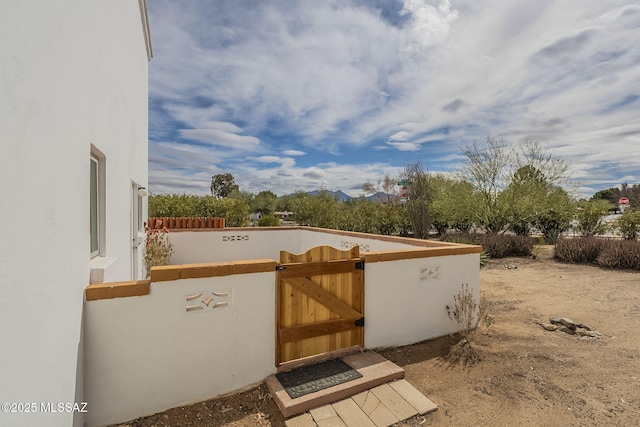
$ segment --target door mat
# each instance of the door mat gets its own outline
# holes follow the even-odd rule
[[[290,371],[276,374],[276,377],[288,394],[293,399],[318,391],[351,381],[363,377],[360,373],[339,358],[312,365],[296,368]]]

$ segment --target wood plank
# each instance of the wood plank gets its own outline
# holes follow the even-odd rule
[[[278,327],[282,324],[282,315],[281,317],[282,309],[282,289],[286,284],[280,280],[279,271],[276,274],[276,280],[275,289],[276,293],[275,306],[275,320]],[[275,337],[275,358],[276,366],[278,366],[282,363],[283,359],[281,353],[281,347],[276,328]]]
[[[289,298],[290,299],[289,306],[289,313],[287,325],[294,325],[302,323],[302,314],[304,303],[303,299],[304,295],[301,293],[296,291],[293,286],[289,286],[290,291]],[[302,344],[297,342],[286,343],[287,352],[286,361],[303,357]]]
[[[362,317],[365,317],[365,302],[364,298],[365,286],[365,270],[358,270],[352,274],[352,278],[353,277],[355,281],[353,290],[354,294],[354,302],[353,306],[356,307],[361,314]],[[352,344],[360,345],[360,347],[364,348],[364,328],[360,328],[354,331],[354,340]]]
[[[286,278],[285,281],[301,292],[317,301],[342,318],[348,319],[349,318],[360,317],[360,313],[349,305],[342,301],[336,296],[307,278]]]
[[[285,343],[315,337],[342,332],[351,330],[359,327],[355,325],[356,318],[351,319],[341,319],[322,321],[313,323],[279,328],[279,339],[281,343]]]
[[[320,319],[324,320],[328,319],[328,313],[327,309],[306,294],[301,293],[303,302],[300,325],[306,325],[315,323],[319,311],[324,311],[319,318]],[[326,347],[322,342],[322,340],[316,339],[307,339],[303,340],[299,340],[298,345],[300,345],[301,353],[301,357],[305,357],[322,352]],[[295,290],[300,293],[299,289]]]
[[[360,261],[360,257],[352,260],[343,260],[325,261],[305,263],[289,263],[280,265],[280,273],[282,278],[295,277],[304,277],[335,274],[353,272],[356,268],[356,264]]]
[[[343,260],[357,258],[359,257],[359,247],[355,246],[348,250],[343,251],[326,245],[324,246],[319,246],[312,248],[305,252],[300,254],[294,254],[287,251],[280,251],[280,263],[290,263],[313,262],[319,260],[329,260],[331,259],[336,260],[341,259]]]

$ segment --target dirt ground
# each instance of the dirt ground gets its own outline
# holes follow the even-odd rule
[[[405,369],[407,380],[439,406],[436,412],[401,422],[401,426],[640,426],[640,272],[602,270],[596,267],[558,263],[551,259],[552,247],[537,247],[535,258],[513,258],[493,260],[481,272],[482,303],[491,325],[483,323],[473,336],[471,346],[480,359],[477,363],[454,363],[459,336],[448,336],[405,347],[380,350],[381,354]],[[284,421],[263,384],[245,392],[171,410],[122,424],[130,427],[173,426],[284,426]],[[537,322],[547,323],[550,317],[566,317],[588,326],[602,335],[597,338],[588,338],[557,331],[546,331]]]

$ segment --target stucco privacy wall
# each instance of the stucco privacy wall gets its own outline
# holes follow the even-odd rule
[[[302,229],[302,237],[301,242],[302,252],[319,245],[328,245],[343,250],[347,250],[356,245],[360,246],[360,253],[385,251],[414,249],[424,247],[445,247],[451,244],[443,242],[437,242],[391,236],[386,236],[354,232],[334,230],[325,230],[318,228],[306,227]]]
[[[238,390],[262,380],[275,371],[275,309],[276,263],[272,258],[177,265],[153,268],[150,282],[94,285],[87,288],[85,333],[86,337],[86,396],[96,408],[90,415],[89,426],[115,423]],[[445,306],[453,304],[453,297],[465,282],[477,298],[479,294],[479,246],[443,245],[437,242],[413,241],[418,244],[437,245],[433,249],[406,244],[399,249],[365,253],[365,347],[372,348],[409,344],[457,331],[459,326],[448,318]],[[248,240],[238,241],[248,245],[237,253],[252,254],[245,248],[264,243],[275,255],[283,245],[297,246],[302,242],[297,238],[306,229],[254,230]],[[188,248],[189,236],[196,239],[191,246],[210,255],[209,245],[217,246],[221,236],[237,235],[238,229],[228,229],[225,233],[204,231],[171,233]],[[315,234],[309,243],[316,244],[315,238],[323,233],[329,241],[333,235],[357,239],[359,245],[365,238],[383,245],[412,241],[352,233],[339,233],[329,230],[308,230]],[[188,311],[189,305],[200,305],[202,309],[197,308]],[[293,252],[300,252],[304,246],[298,246]],[[209,241],[201,235],[209,235]]]
[[[89,193],[90,157],[92,144],[106,156],[106,255],[112,262],[106,280],[125,280],[131,276],[130,227],[130,199],[131,179],[147,186],[147,76],[148,60],[139,2],[126,0],[98,1],[73,0],[39,1],[0,0],[0,183],[3,236],[0,248],[0,385],[0,402],[82,402],[82,375],[76,371],[82,364],[81,325],[84,289],[90,278]],[[15,426],[69,426],[74,422],[72,413],[38,413],[28,414],[0,413],[0,424]],[[74,420],[81,426],[80,416]]]
[[[365,272],[365,347],[372,348],[406,345],[457,332],[460,326],[448,318],[446,307],[454,304],[453,295],[460,291],[462,285],[467,283],[477,302],[479,299],[479,253],[472,254],[406,259],[382,262],[367,262]]]
[[[187,231],[170,230],[169,236],[174,250],[171,259],[171,264],[201,263],[253,259],[270,259],[279,260],[279,250],[285,250],[295,253],[300,252],[301,244],[301,232],[299,228],[277,227],[275,228],[235,228]]]
[[[88,301],[85,320],[86,336],[86,360],[85,375],[87,400],[92,403],[88,418],[89,426],[99,426],[128,420],[236,390],[258,382],[275,372],[275,262],[271,272],[242,274],[158,282],[152,282],[149,295],[132,297]],[[212,300],[207,307],[194,311],[187,311],[187,307],[196,304],[209,295]],[[200,298],[189,301],[188,296],[203,294]]]
[[[280,251],[284,250],[294,253],[302,253],[316,246],[328,245],[344,251],[359,244],[361,253],[383,251],[421,248],[430,245],[436,247],[446,247],[452,244],[440,242],[432,242],[384,236],[307,227],[262,227],[258,228],[241,228],[186,230],[172,230],[169,234],[174,250],[170,264],[198,263],[270,258],[278,261]]]

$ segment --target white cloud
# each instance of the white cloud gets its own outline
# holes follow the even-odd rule
[[[412,25],[411,32],[414,39],[413,49],[432,46],[443,42],[448,36],[450,29],[450,24],[457,19],[459,13],[455,10],[451,10],[451,6],[449,0],[441,0],[437,8],[424,0],[404,0],[404,6],[401,13],[411,15],[411,21]]]
[[[284,154],[288,156],[303,156],[307,154],[303,151],[297,150],[284,150],[283,153]]]
[[[284,168],[292,168],[295,164],[295,160],[289,157],[267,156],[261,156],[257,157],[248,157],[248,159],[260,163],[268,164],[269,163],[276,163],[280,164]]]
[[[405,131],[400,131],[388,137],[388,141],[394,142],[405,141],[410,138],[409,137],[409,132]]]
[[[326,177],[326,173],[321,169],[317,167],[310,167],[303,171],[303,176],[309,178],[324,178]]]
[[[203,142],[216,145],[239,149],[246,148],[253,148],[261,142],[258,138],[251,136],[242,136],[219,129],[180,129],[179,131],[182,138]]]
[[[391,146],[399,150],[400,151],[416,151],[420,149],[420,145],[412,142],[396,142],[388,141],[387,143]]]

